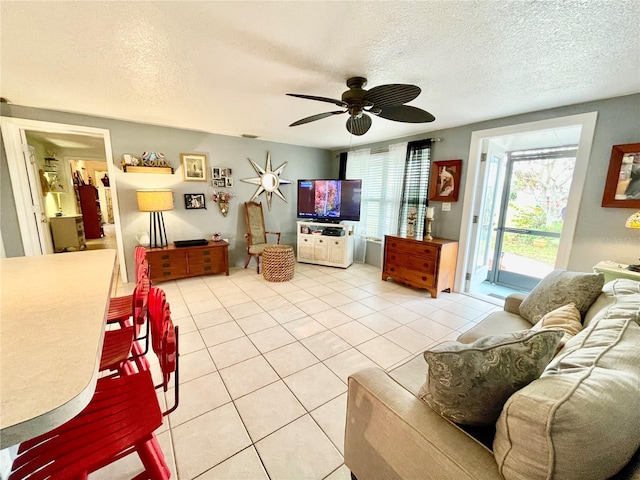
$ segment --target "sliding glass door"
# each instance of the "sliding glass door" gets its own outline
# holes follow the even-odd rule
[[[487,281],[497,284],[525,290],[530,290],[547,274],[554,269],[574,169],[577,146],[506,152],[506,157],[504,181],[499,210],[490,249],[492,253],[488,270]]]

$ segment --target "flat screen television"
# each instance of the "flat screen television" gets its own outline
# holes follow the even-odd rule
[[[323,180],[317,179],[315,180],[298,180],[298,206],[297,211],[298,218],[310,220],[337,223],[341,221],[360,221],[360,215],[362,180]]]

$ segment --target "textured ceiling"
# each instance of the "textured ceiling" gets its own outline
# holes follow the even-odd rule
[[[369,143],[552,107],[640,92],[640,1],[461,1],[385,2],[59,2],[0,2],[0,94],[15,104],[67,111],[230,135],[252,134],[269,141],[328,148]],[[337,109],[331,104],[284,96],[290,92],[339,98],[349,76],[367,76],[368,88],[387,83],[408,83],[420,86],[423,92],[411,104],[431,112],[437,120],[430,124],[405,124],[374,117],[372,129],[362,137],[351,137],[345,128],[346,114],[295,127],[287,126],[297,119]]]

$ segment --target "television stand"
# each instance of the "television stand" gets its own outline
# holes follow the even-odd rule
[[[345,268],[349,267],[353,262],[355,241],[353,225],[333,224],[328,228],[327,222],[319,222],[297,221],[297,262]]]

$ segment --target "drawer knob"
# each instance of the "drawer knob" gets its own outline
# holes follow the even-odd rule
[[[162,255],[161,258],[162,259],[164,260],[169,259],[169,255],[165,254],[166,255]]]
[[[210,266],[205,266],[204,269],[205,271],[209,271],[213,268]]]
[[[205,250],[203,253],[203,255],[210,255],[211,252],[209,250]]]
[[[425,281],[428,279],[424,276],[420,278],[424,281]]]
[[[204,263],[211,263],[211,258],[206,258],[205,260],[204,258]]]
[[[163,263],[162,266],[162,268],[168,268],[172,265],[169,263]]]
[[[170,276],[171,274],[171,272],[162,272],[162,275],[165,276]]]

